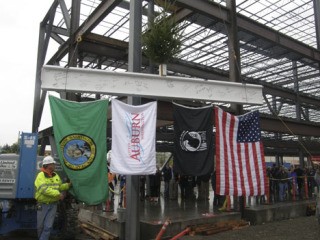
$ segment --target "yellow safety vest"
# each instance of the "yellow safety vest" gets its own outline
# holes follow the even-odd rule
[[[60,197],[60,191],[64,191],[69,189],[69,185],[70,184],[66,183],[63,184],[58,174],[54,172],[52,177],[47,176],[44,172],[40,172],[37,176],[35,182],[35,199],[40,203],[50,204],[51,203],[58,202]]]

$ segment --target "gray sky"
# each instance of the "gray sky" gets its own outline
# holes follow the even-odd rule
[[[21,0],[19,1],[0,1],[0,25],[1,33],[0,44],[1,56],[0,60],[1,72],[1,84],[0,107],[1,111],[0,120],[0,145],[8,144],[10,145],[17,142],[19,132],[31,132],[32,128],[33,105],[35,78],[39,25],[54,0],[39,0],[25,1]],[[47,116],[41,121],[40,130],[51,125],[51,114],[44,114]],[[44,111],[49,111],[47,106]]]

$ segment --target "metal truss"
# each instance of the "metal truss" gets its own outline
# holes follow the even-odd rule
[[[263,85],[263,105],[243,104],[243,112],[258,109],[262,116],[262,128],[266,150],[273,154],[279,153],[284,154],[299,155],[300,150],[306,155],[320,155],[320,78],[319,69],[320,55],[319,46],[320,5],[317,0],[266,0],[262,1],[250,0],[236,0],[236,12],[232,12],[227,5],[233,0],[176,0],[173,7],[176,12],[175,19],[180,24],[183,33],[181,53],[167,66],[169,76],[186,77],[206,80],[211,79]],[[79,1],[55,0],[45,16],[40,26],[37,71],[35,89],[33,124],[33,131],[38,131],[47,91],[41,88],[41,70],[43,65],[58,65],[64,67],[73,67],[128,72],[129,24],[130,2],[118,0],[83,0]],[[240,79],[230,79],[230,66],[229,62],[230,50],[229,42],[230,38],[237,38],[240,56],[239,66],[234,66],[241,71]],[[146,31],[151,14],[157,15],[161,7],[150,1],[141,1],[142,9],[142,30]],[[171,145],[170,133],[172,120],[164,118],[157,121],[165,121],[165,125],[158,129],[160,137],[167,133],[169,137],[159,138],[159,149],[168,150]],[[157,73],[157,68],[142,55],[141,73]],[[106,97],[102,94],[84,93],[73,93],[73,97],[78,101]],[[219,102],[210,102],[230,110],[230,104]],[[170,111],[170,106],[164,101],[160,111]],[[237,29],[236,36],[229,31],[231,25]],[[236,27],[231,20],[230,15],[234,16]],[[49,133],[43,130],[43,138]],[[48,50],[54,54],[49,55]],[[168,12],[169,17],[173,12]]]

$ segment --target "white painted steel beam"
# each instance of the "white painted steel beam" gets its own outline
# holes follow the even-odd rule
[[[48,91],[85,93],[96,93],[117,96],[132,96],[149,97],[161,99],[189,99],[216,102],[250,104],[254,105],[263,103],[262,90],[262,86],[258,85],[229,82],[213,80],[208,80],[180,77],[167,76],[163,77],[157,75],[127,72],[119,72],[82,68],[66,68],[55,66],[47,65],[42,68],[41,79],[42,83],[41,88]]]

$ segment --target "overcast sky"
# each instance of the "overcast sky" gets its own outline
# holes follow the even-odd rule
[[[1,33],[0,44],[1,56],[0,61],[1,71],[0,120],[0,146],[6,144],[10,145],[18,141],[19,132],[31,132],[32,128],[33,106],[36,65],[38,41],[39,25],[54,0],[34,0],[28,1],[20,0],[18,1],[12,0],[10,1],[0,1],[0,25]],[[51,126],[51,115],[46,114],[46,118],[42,120],[39,130]]]

